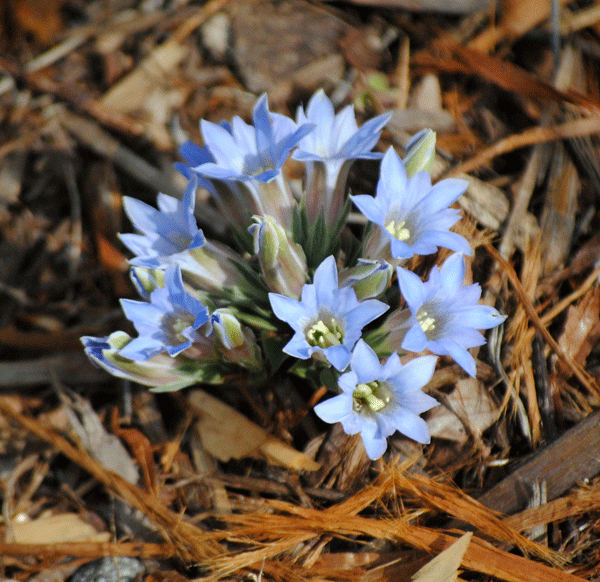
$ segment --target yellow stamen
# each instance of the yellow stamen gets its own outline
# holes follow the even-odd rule
[[[341,345],[343,342],[343,335],[342,331],[338,325],[336,320],[332,318],[327,326],[322,319],[313,324],[306,332],[306,338],[310,346],[316,346],[324,349],[336,345]]]
[[[384,408],[389,403],[390,399],[389,394],[384,395],[380,398],[376,393],[381,392],[381,383],[377,381],[371,381],[373,382],[358,384],[353,392],[353,409],[358,412],[366,404],[371,411],[377,412]]]
[[[395,220],[391,220],[386,226],[386,230],[396,238],[401,241],[405,241],[409,239],[411,235],[410,231],[405,227],[405,221],[396,224]]]
[[[420,326],[424,333],[435,329],[436,325],[435,324],[435,318],[428,316],[427,311],[423,311],[417,314],[417,320]]]

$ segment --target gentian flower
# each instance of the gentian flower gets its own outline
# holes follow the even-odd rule
[[[299,106],[297,113],[297,124],[313,123],[316,129],[300,140],[298,149],[293,153],[292,158],[305,162],[306,168],[305,205],[309,224],[314,224],[319,214],[323,213],[326,227],[330,229],[334,227],[342,214],[345,202],[344,198],[347,175],[352,162],[356,159],[380,159],[383,155],[371,151],[379,140],[382,129],[392,114],[380,115],[368,121],[359,128],[356,122],[353,106],[349,105],[336,115],[332,103],[321,88],[309,101],[305,111]]]
[[[471,377],[476,375],[476,362],[466,349],[485,344],[485,338],[477,329],[490,329],[502,323],[506,319],[494,307],[478,304],[481,294],[480,284],[463,285],[465,273],[465,262],[462,254],[453,254],[445,261],[440,270],[436,265],[431,271],[428,281],[423,283],[416,274],[401,268],[397,269],[398,280],[401,292],[411,312],[403,325],[407,329],[401,344],[402,349],[419,352],[426,349],[438,355],[450,355]]]
[[[120,351],[133,341],[131,337],[123,331],[115,332],[104,338],[98,338],[86,336],[81,338],[85,352],[95,366],[100,367],[114,376],[149,386],[155,392],[175,391],[197,383],[222,383],[222,377],[218,365],[209,360],[191,360],[182,355],[171,357],[166,352],[158,354],[146,360],[132,360],[121,356]]]
[[[284,352],[300,359],[307,359],[312,356],[322,360],[327,360],[339,371],[344,370],[349,363],[352,349],[360,337],[363,327],[381,315],[388,309],[388,305],[375,299],[359,302],[352,287],[338,288],[338,275],[334,256],[330,256],[321,263],[315,272],[313,283],[303,285],[300,301],[279,294],[269,293],[270,304],[276,317],[288,323],[296,333],[283,349]]]
[[[444,179],[432,187],[428,172],[419,172],[409,179],[402,161],[391,146],[382,161],[375,197],[364,195],[351,196],[352,201],[367,218],[378,227],[372,231],[366,245],[365,258],[385,259],[390,257],[384,253],[391,253],[391,259],[405,260],[416,254],[423,255],[435,253],[440,246],[469,255],[473,254],[468,241],[461,236],[448,230],[461,218],[458,210],[449,208],[466,190],[467,181],[455,179]]]
[[[294,199],[287,183],[281,175],[281,169],[291,151],[303,137],[313,130],[313,124],[296,125],[289,117],[269,111],[267,97],[265,93],[258,100],[253,111],[254,126],[246,124],[239,116],[234,117],[231,124],[215,124],[202,119],[201,130],[207,151],[215,161],[205,161],[190,170],[211,180],[217,200],[225,216],[236,210],[236,205],[252,214],[271,215],[287,227],[291,219],[291,210],[294,204]],[[200,150],[186,152],[201,159],[205,152]],[[239,223],[241,217],[235,217]],[[246,224],[236,224],[242,227]]]
[[[126,247],[137,256],[130,261],[132,265],[153,268],[163,267],[169,263],[171,256],[186,250],[201,247],[205,244],[205,239],[202,231],[198,227],[194,217],[195,197],[197,185],[197,178],[192,176],[181,201],[173,197],[160,193],[157,199],[158,210],[143,202],[127,196],[123,197],[124,210],[135,227],[141,234],[119,234],[120,238]]]
[[[341,422],[345,433],[352,435],[360,432],[368,456],[373,460],[378,459],[385,451],[387,447],[386,438],[397,430],[418,442],[425,444],[431,440],[427,423],[418,415],[436,406],[439,402],[420,390],[432,379],[437,359],[434,355],[414,358],[403,366],[397,353],[393,353],[383,365],[375,353],[361,338],[353,350],[350,365],[351,370],[343,374],[338,380],[342,393],[315,406],[314,411],[324,421],[330,423]]]
[[[142,234],[119,234],[120,238],[127,248],[137,255],[129,261],[133,266],[151,269],[163,269],[170,265],[178,265],[188,278],[205,289],[212,291],[219,291],[225,286],[232,287],[244,284],[234,264],[241,260],[233,251],[224,245],[210,242],[206,240],[202,231],[198,227],[194,216],[195,196],[198,180],[197,176],[191,174],[190,181],[181,200],[160,193],[157,200],[158,210],[134,198],[123,197],[125,211],[135,228]]]
[[[126,317],[131,320],[139,335],[120,350],[121,356],[133,360],[147,360],[165,351],[172,357],[186,351],[186,356],[202,357],[207,355],[206,350],[210,351],[210,342],[207,342],[206,335],[198,329],[209,321],[208,309],[196,298],[187,293],[184,287],[180,267],[170,266],[166,269],[164,279],[165,287],[155,289],[150,295],[150,302],[122,299],[121,304]]]

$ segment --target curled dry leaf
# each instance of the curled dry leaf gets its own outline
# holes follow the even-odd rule
[[[198,416],[197,429],[205,449],[219,460],[225,461],[247,457],[265,457],[269,462],[295,470],[316,471],[320,465],[284,442],[270,435],[263,429],[229,406],[201,390],[195,390],[189,393],[189,402]]]
[[[577,306],[569,306],[563,332],[557,342],[567,355],[579,364],[583,365],[588,355],[600,339],[600,288],[592,287],[585,295]],[[559,370],[563,373],[569,375],[561,361]]]
[[[477,433],[483,432],[493,424],[499,417],[499,409],[482,386],[477,378],[466,378],[458,381],[453,391],[446,399],[447,406],[439,406],[433,409],[428,419],[428,423],[432,437],[442,438],[462,443],[468,439],[468,435],[464,425],[467,424],[471,431]]]
[[[466,551],[472,536],[472,532],[466,533],[453,544],[420,569],[412,578],[413,582],[453,582],[457,580],[458,572],[461,562]]]

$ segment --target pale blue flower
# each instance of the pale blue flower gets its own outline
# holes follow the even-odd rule
[[[223,180],[233,179],[243,181],[252,179],[267,182],[278,175],[290,152],[306,134],[312,131],[314,126],[310,124],[297,125],[285,115],[269,112],[267,97],[265,93],[258,100],[253,111],[254,125],[248,125],[238,116],[234,117],[230,126],[212,123],[205,120],[201,120],[201,129],[206,149],[214,159],[214,162],[203,162],[192,169],[205,177]],[[200,157],[199,150],[193,152]]]
[[[201,382],[210,383],[221,383],[223,380],[219,366],[213,361],[207,360],[189,359],[182,355],[171,357],[165,351],[145,360],[132,360],[121,356],[120,351],[133,341],[129,335],[121,331],[117,331],[104,338],[86,337],[81,338],[85,352],[93,364],[105,370],[114,376],[149,386],[154,392],[173,391]]]
[[[445,261],[440,269],[435,265],[431,271],[428,281],[424,282],[414,273],[401,268],[397,269],[399,287],[410,311],[410,315],[404,324],[407,329],[401,345],[403,349],[415,352],[420,352],[426,349],[438,355],[450,355],[471,377],[476,375],[476,361],[466,349],[485,344],[485,338],[477,329],[490,329],[502,323],[506,319],[494,307],[478,304],[482,291],[479,284],[463,285],[465,273],[465,262],[462,254],[453,254]]]
[[[350,361],[351,351],[361,335],[363,327],[384,313],[389,307],[384,303],[374,299],[358,302],[355,291],[350,287],[338,288],[338,274],[334,257],[330,256],[322,262],[316,270],[312,284],[304,284],[300,301],[279,294],[269,293],[270,304],[276,317],[288,323],[296,333],[283,349],[285,353],[300,359],[307,359],[311,356],[329,361],[337,370],[343,371]]]
[[[296,159],[302,161],[318,161],[341,165],[344,161],[352,159],[378,159],[382,157],[381,153],[372,152],[380,137],[382,129],[391,117],[391,113],[380,115],[368,121],[359,128],[356,122],[353,106],[349,105],[336,115],[332,103],[321,88],[311,97],[306,108],[306,112],[299,106],[297,113],[297,124],[313,123],[316,128],[309,134],[300,140],[298,148],[292,156]]]
[[[375,197],[368,195],[351,196],[353,202],[366,217],[379,228],[375,229],[366,246],[366,258],[385,258],[384,253],[389,243],[389,251],[393,259],[407,259],[415,255],[434,254],[440,246],[469,255],[473,253],[468,242],[461,235],[448,231],[460,218],[459,210],[448,208],[466,191],[467,181],[455,179],[445,179],[432,186],[428,172],[419,172],[409,179],[402,161],[391,146],[382,161]]]
[[[182,152],[194,165],[194,160],[201,162],[187,170],[183,170],[185,174],[195,173],[211,182],[210,191],[214,196],[221,213],[231,224],[240,229],[246,229],[252,215],[272,215],[284,228],[289,229],[295,201],[287,182],[280,171],[291,151],[303,137],[315,128],[312,124],[297,125],[289,117],[269,111],[266,93],[256,103],[253,113],[254,125],[248,125],[238,116],[234,117],[231,124],[225,123],[215,124],[202,119],[201,126],[205,147],[186,145]]]
[[[184,251],[201,247],[205,244],[205,239],[202,231],[198,227],[194,216],[195,196],[197,185],[197,178],[192,176],[181,201],[173,197],[160,193],[157,199],[158,210],[147,204],[131,197],[123,197],[124,210],[135,227],[141,234],[119,234],[124,245],[136,255],[130,262],[132,265],[153,268],[163,267],[171,262],[171,256]]]
[[[431,440],[427,423],[418,415],[438,405],[437,401],[420,390],[432,379],[437,359],[434,355],[415,358],[403,366],[397,353],[393,353],[383,365],[375,353],[361,338],[353,350],[350,365],[351,371],[345,373],[337,380],[342,393],[319,404],[313,410],[324,421],[330,423],[341,422],[345,432],[351,435],[360,433],[368,456],[373,460],[378,459],[387,449],[387,437],[393,434],[396,430],[418,442],[425,444]]]
[[[195,343],[206,344],[206,335],[197,330],[209,321],[208,309],[197,299],[189,294],[184,288],[180,267],[171,265],[166,269],[164,278],[165,286],[154,290],[150,295],[150,302],[122,299],[121,304],[126,317],[131,320],[139,335],[119,351],[123,357],[134,360],[146,360],[165,351],[171,356],[176,356],[191,347]]]
[[[301,139],[292,157],[306,163],[306,178],[305,193],[303,202],[309,223],[314,224],[319,214],[323,214],[326,227],[333,228],[343,213],[345,201],[346,180],[352,162],[357,159],[378,159],[382,157],[380,153],[372,152],[380,137],[382,129],[392,114],[380,115],[368,121],[359,128],[356,122],[353,106],[349,105],[336,115],[332,103],[322,90],[318,90],[309,101],[305,111],[299,106],[297,113],[297,124],[313,123],[316,127],[313,131]]]

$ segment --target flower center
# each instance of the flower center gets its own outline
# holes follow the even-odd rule
[[[377,412],[383,409],[390,401],[390,396],[388,391],[383,388],[383,383],[376,381],[371,381],[373,382],[358,384],[353,392],[353,411],[360,412],[366,405],[370,411]]]
[[[324,349],[333,346],[343,344],[343,330],[335,318],[331,317],[327,323],[320,319],[309,327],[305,333],[307,341],[310,346],[317,347]]]
[[[411,234],[408,228],[405,228],[406,221],[401,221],[397,223],[395,220],[391,220],[385,227],[385,228],[390,234],[396,238],[401,241],[405,241],[410,238]]]
[[[175,345],[189,341],[182,333],[184,331],[193,325],[195,319],[193,315],[183,310],[176,310],[175,312],[166,314],[162,319],[161,326],[168,338],[171,345]]]
[[[426,310],[419,310],[417,314],[417,321],[424,333],[434,330],[436,326],[436,319],[430,316]]]
[[[269,152],[267,151],[257,152],[257,155],[251,154],[247,155],[244,160],[243,170],[242,173],[253,177],[258,176],[264,172],[277,169]]]

